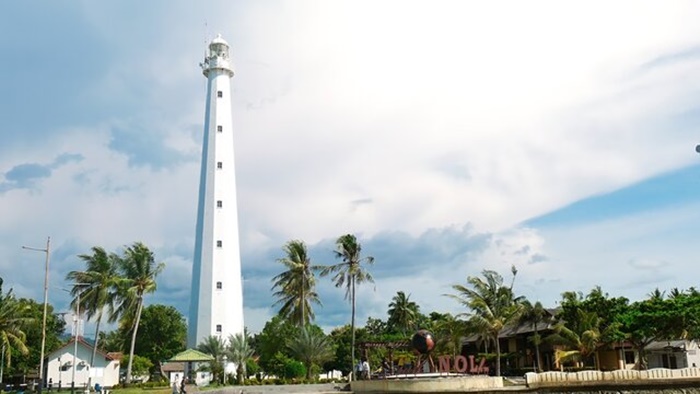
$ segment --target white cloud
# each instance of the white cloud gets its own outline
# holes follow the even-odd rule
[[[230,4],[221,2],[198,8],[184,2],[140,6],[141,14],[119,4],[82,4],[81,16],[112,60],[94,81],[75,80],[71,93],[91,105],[80,124],[57,122],[43,140],[28,141],[4,131],[0,154],[0,173],[24,163],[48,163],[62,153],[80,153],[85,159],[62,166],[31,190],[13,190],[0,194],[0,237],[0,265],[4,272],[34,258],[18,252],[19,245],[36,243],[51,233],[60,252],[98,244],[113,249],[139,239],[153,246],[172,268],[161,279],[182,298],[189,281],[172,273],[186,270],[193,236],[205,81],[197,67],[203,49],[204,19],[210,34],[220,30],[232,45],[237,74],[234,79],[234,116],[242,244],[244,251],[258,257],[295,237],[313,244],[350,231],[367,238],[398,230],[417,238],[427,230],[471,223],[477,233],[494,235],[480,258],[466,257],[457,278],[433,268],[426,279],[410,276],[388,279],[367,299],[368,311],[379,313],[398,288],[415,288],[415,297],[429,308],[449,307],[441,294],[455,281],[491,267],[506,275],[511,264],[516,264],[528,294],[543,299],[578,284],[586,290],[602,276],[583,257],[591,246],[579,239],[596,239],[600,227],[545,234],[516,224],[590,195],[599,194],[692,162],[696,130],[677,116],[696,107],[700,77],[697,55],[655,65],[652,60],[697,46],[700,27],[689,18],[697,13],[697,3],[615,2],[411,2],[304,2]],[[628,252],[638,246],[630,238],[625,246],[597,243],[598,270],[611,268],[609,262],[679,261],[669,249],[648,254]],[[38,296],[39,276],[13,272],[6,276],[20,294]],[[109,147],[115,136],[142,141],[137,149],[117,151]],[[72,256],[63,256],[55,268],[57,276],[80,265]],[[616,224],[605,232],[630,235],[639,227]],[[257,307],[245,311],[258,325],[269,311]],[[616,271],[623,283],[652,279],[635,272],[628,278]],[[133,158],[157,160],[162,166],[129,165]],[[13,69],[0,69],[13,79]],[[166,161],[169,151],[179,160]],[[86,55],[81,62],[97,61]]]

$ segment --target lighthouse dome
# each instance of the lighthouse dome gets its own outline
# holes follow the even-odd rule
[[[219,34],[211,41],[210,46],[210,47],[218,45],[224,45],[228,47],[229,45],[227,41],[222,38],[221,34]]]

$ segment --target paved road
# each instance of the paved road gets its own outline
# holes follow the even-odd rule
[[[280,394],[284,393],[295,394],[338,394],[342,388],[347,384],[333,383],[327,384],[312,384],[290,385],[243,386],[231,386],[213,390],[200,391],[200,394]]]

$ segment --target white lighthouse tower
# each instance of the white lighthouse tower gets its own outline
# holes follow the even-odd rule
[[[231,80],[234,74],[231,62],[228,43],[219,36],[211,41],[204,61],[201,65],[204,74],[208,79],[197,218],[195,249],[192,274],[191,299],[188,326],[188,347],[195,348],[205,338],[213,335],[225,340],[232,334],[242,333],[244,329],[241,269],[234,158],[234,145],[232,121]]]

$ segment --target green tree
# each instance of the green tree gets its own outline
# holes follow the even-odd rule
[[[300,328],[298,335],[290,341],[288,345],[295,357],[305,365],[306,369],[306,378],[311,380],[312,367],[315,365],[320,367],[326,362],[331,360],[334,356],[334,350],[331,342],[322,331],[320,328],[308,325]]]
[[[592,362],[597,367],[599,360],[597,356],[598,349],[602,347],[625,338],[625,334],[620,330],[622,326],[621,319],[628,307],[628,300],[623,297],[611,297],[599,287],[595,287],[584,297],[582,292],[563,292],[560,304],[560,309],[556,316],[555,335],[548,339],[566,347],[565,349],[560,349],[558,356],[565,362]]]
[[[114,312],[114,306],[113,300],[116,294],[117,276],[117,267],[114,256],[109,254],[101,247],[92,247],[92,255],[82,254],[78,256],[85,264],[85,271],[70,271],[66,276],[66,280],[76,283],[83,283],[87,286],[73,286],[71,293],[74,298],[70,304],[75,309],[78,299],[78,295],[80,291],[80,310],[85,311],[88,319],[96,318],[95,341],[90,361],[90,367],[94,366],[94,362],[97,350],[100,344],[100,326],[105,309]],[[110,319],[111,323],[117,319]]]
[[[588,312],[580,308],[574,321],[568,322],[559,322],[554,327],[554,332],[547,338],[551,343],[564,347],[555,350],[555,362],[560,363],[574,362],[579,364],[593,358],[594,365],[597,369],[598,360],[595,355],[601,342],[600,319],[594,312]]]
[[[164,267],[164,263],[156,263],[154,255],[147,246],[140,242],[136,242],[130,246],[126,247],[122,255],[117,260],[121,278],[118,283],[117,314],[127,321],[133,321],[131,328],[131,343],[129,353],[130,357],[127,364],[126,381],[131,383],[132,369],[132,363],[136,341],[145,295],[152,293],[157,289],[156,278]]]
[[[697,313],[697,307],[691,308],[683,307],[679,308],[680,304],[674,301],[665,299],[662,293],[651,294],[649,299],[632,303],[627,310],[621,317],[622,326],[621,330],[626,334],[626,338],[633,346],[635,350],[635,369],[647,369],[647,361],[644,349],[652,342],[667,339],[677,339],[679,332],[683,332],[682,316],[686,309]]]
[[[496,353],[496,375],[501,376],[501,351],[498,337],[503,328],[518,321],[522,310],[521,297],[515,297],[512,289],[513,281],[510,286],[503,285],[503,277],[494,271],[482,270],[483,278],[469,276],[466,281],[469,287],[462,285],[453,285],[452,288],[458,293],[447,295],[471,310],[463,315],[468,317],[471,325],[488,338],[494,341]],[[514,279],[517,272],[513,266],[512,270]]]
[[[5,360],[2,361],[8,366],[11,366],[13,349],[21,354],[28,354],[29,350],[26,345],[26,335],[22,328],[28,323],[26,316],[27,307],[19,303],[15,298],[11,289],[3,294],[2,287],[3,281],[0,277],[0,347],[5,348]]]
[[[246,333],[239,333],[234,335],[230,335],[228,339],[227,351],[226,353],[229,360],[236,365],[237,379],[238,384],[242,384],[243,380],[246,375],[246,370],[248,362],[252,357],[254,353],[254,349],[249,345],[248,334]]]
[[[299,327],[287,320],[279,316],[274,316],[271,320],[266,323],[262,331],[254,336],[254,340],[252,341],[255,352],[259,357],[258,362],[265,373],[279,375],[275,371],[279,372],[279,365],[275,360],[279,361],[279,357],[275,358],[277,353],[281,353],[286,357],[291,358],[291,352],[286,346],[288,338],[296,337]]]
[[[533,344],[535,348],[534,369],[538,372],[542,371],[541,361],[540,346],[542,342],[542,338],[539,334],[539,328],[541,323],[545,322],[549,315],[545,309],[539,301],[532,303],[528,300],[524,300],[522,304],[523,308],[522,314],[520,318],[520,323],[530,325],[533,330],[533,334],[529,339]]]
[[[107,352],[126,352],[128,340],[128,331],[123,331],[116,329],[108,332],[101,331],[99,334],[99,343],[101,343],[102,349]],[[123,333],[126,332],[126,335]]]
[[[388,327],[386,322],[378,318],[368,317],[367,321],[365,325],[365,329],[370,336],[380,338],[387,334]]]
[[[321,276],[326,276],[334,273],[332,280],[336,287],[346,287],[345,299],[351,301],[351,329],[352,333],[351,350],[351,362],[350,367],[354,366],[355,360],[355,326],[356,304],[356,286],[367,282],[374,283],[373,276],[363,267],[363,263],[370,265],[374,263],[374,258],[370,256],[362,257],[361,252],[361,246],[354,235],[350,234],[346,234],[337,239],[336,244],[335,257],[341,259],[341,263],[325,267],[321,270]]]
[[[139,376],[143,376],[148,374],[151,369],[152,371],[153,365],[149,359],[138,355],[134,355],[133,357],[127,356],[126,355],[122,361],[132,365],[132,371],[134,375]]]
[[[463,337],[467,335],[467,325],[465,321],[457,319],[449,313],[442,315],[434,315],[431,312],[431,319],[433,322],[433,329],[437,337],[436,352],[439,353],[446,353],[451,355],[453,359],[459,354],[461,353],[462,341]]]
[[[389,304],[387,325],[390,329],[398,331],[405,335],[407,332],[416,328],[416,324],[419,317],[419,306],[414,302],[410,300],[410,295],[406,295],[403,291],[398,291]]]
[[[278,260],[287,270],[277,275],[272,279],[273,283],[272,290],[277,290],[272,294],[277,300],[273,306],[281,305],[279,314],[300,326],[310,323],[315,317],[311,304],[322,305],[315,290],[315,280],[314,271],[320,267],[312,266],[305,243],[296,239],[286,243],[283,249],[286,256]]]
[[[148,359],[153,363],[154,367],[159,366],[162,361],[172,357],[186,348],[186,342],[187,328],[184,317],[175,307],[159,304],[152,304],[143,309],[138,335],[135,346],[135,353]]]
[[[345,377],[353,370],[354,364],[352,363],[354,351],[353,340],[353,331],[351,325],[345,325],[336,328],[331,331],[329,338],[333,344],[335,349],[335,358],[323,364],[324,370],[340,370]],[[355,330],[355,340],[359,343],[378,338],[372,337],[364,327],[360,327]]]
[[[16,349],[12,349],[12,366],[4,371],[9,375],[16,375],[25,374],[31,371],[37,370],[40,362],[40,348],[42,333],[43,303],[39,303],[35,300],[23,298],[16,300],[17,306],[22,314],[17,316],[22,323],[21,328],[25,335],[25,342],[28,352],[24,353]],[[65,329],[65,322],[60,316],[55,314],[53,306],[48,303],[47,308],[45,355],[61,347],[62,343],[61,337]]]
[[[197,349],[202,352],[210,355],[214,358],[209,364],[209,370],[212,374],[213,381],[222,383],[224,378],[224,373],[223,356],[226,355],[226,346],[224,342],[220,337],[212,335],[204,338],[198,345]]]

